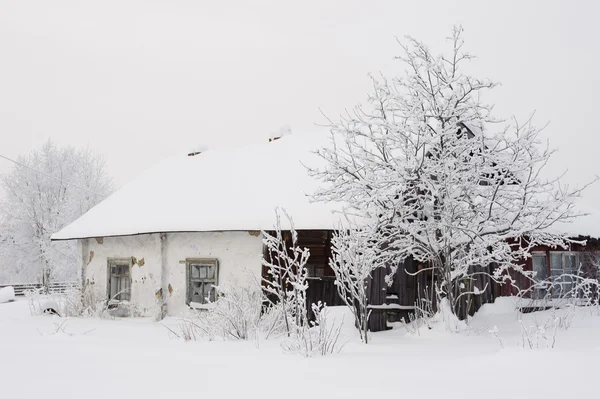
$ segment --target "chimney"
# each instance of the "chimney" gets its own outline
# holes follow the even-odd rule
[[[188,152],[188,156],[195,156],[204,152],[208,150],[208,147],[203,145],[200,145],[190,150],[190,152]]]
[[[275,141],[286,135],[291,135],[291,128],[288,124],[281,126],[276,132],[272,133],[271,137],[269,137],[269,142]]]

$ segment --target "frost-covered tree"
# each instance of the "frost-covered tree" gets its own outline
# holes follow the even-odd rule
[[[372,239],[373,235],[368,230],[356,228],[349,229],[341,225],[334,233],[331,243],[332,249],[332,256],[329,263],[335,274],[335,282],[338,294],[354,315],[355,323],[359,330],[361,339],[364,343],[368,343],[368,321],[370,313],[368,307],[368,284],[374,270],[385,265],[381,252],[377,246],[378,242]]]
[[[49,140],[39,149],[19,158],[11,172],[1,177],[2,187],[5,195],[0,204],[0,281],[19,283],[42,282],[44,272],[50,280],[76,280],[76,245],[72,242],[50,242],[50,235],[74,220],[89,210],[112,191],[112,180],[106,175],[104,158],[87,149],[76,149],[72,147],[58,147]]]
[[[263,231],[263,240],[269,255],[261,261],[268,273],[263,279],[266,294],[274,298],[274,302],[282,309],[287,333],[289,337],[296,327],[301,327],[308,324],[308,315],[306,297],[308,271],[306,267],[310,254],[309,249],[299,247],[298,242],[298,236],[291,216],[284,211],[283,212],[290,227],[289,231],[282,230],[280,211],[276,211],[276,222],[274,234]]]
[[[338,342],[342,324],[329,324],[327,318],[328,309],[326,305],[320,302],[316,304],[307,302],[308,272],[306,265],[310,256],[309,249],[300,247],[298,243],[298,235],[295,229],[293,220],[287,212],[282,211],[287,219],[286,224],[289,230],[282,230],[280,211],[276,209],[276,218],[275,231],[271,233],[262,230],[263,242],[267,250],[267,254],[262,263],[266,270],[266,276],[262,278],[264,291],[272,306],[268,313],[276,312],[282,315],[287,337],[281,344],[284,351],[298,353],[304,356],[323,355],[339,352],[343,346]],[[315,320],[310,320],[308,312],[309,305]]]
[[[358,106],[339,121],[331,123],[332,144],[318,152],[327,166],[312,172],[322,180],[322,188],[316,195],[317,200],[346,202],[348,213],[356,215],[374,233],[372,238],[395,266],[409,256],[435,272],[437,293],[454,305],[461,292],[460,280],[490,264],[496,265],[494,278],[508,278],[507,269],[523,272],[520,265],[531,247],[540,244],[563,248],[569,241],[566,236],[551,233],[552,224],[577,217],[572,201],[581,192],[561,185],[559,179],[546,179],[543,170],[553,152],[540,141],[540,131],[529,119],[524,123],[498,121],[492,115],[492,106],[482,101],[483,95],[496,86],[495,82],[470,76],[463,68],[474,57],[463,50],[462,27],[453,29],[448,53],[434,54],[424,43],[409,37],[401,45],[403,52],[398,58],[404,68],[404,75],[393,78],[373,78],[373,88],[366,106]]]

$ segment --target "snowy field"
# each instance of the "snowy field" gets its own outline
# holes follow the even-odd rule
[[[560,316],[571,325],[557,329],[554,349],[550,347],[554,331],[546,331],[549,343],[540,338],[539,348],[523,348],[522,327],[508,303],[505,297],[500,304],[488,305],[459,333],[448,332],[441,324],[420,328],[419,335],[411,334],[400,324],[390,331],[372,334],[372,344],[362,345],[347,316],[343,333],[348,341],[341,353],[325,357],[308,358],[282,353],[277,340],[242,342],[237,341],[185,342],[170,337],[166,327],[150,319],[122,319],[110,320],[83,318],[61,319],[56,316],[31,316],[27,300],[0,304],[0,398],[120,398],[131,397],[158,398],[192,397],[251,398],[290,398],[335,396],[341,398],[407,397],[416,398],[541,398],[594,397],[597,390],[596,376],[600,351],[600,318],[597,311],[569,310],[539,312],[522,316],[524,327],[532,329]],[[172,318],[163,322],[174,328],[179,320]],[[495,325],[498,337],[489,332]],[[336,308],[337,316],[345,310]]]

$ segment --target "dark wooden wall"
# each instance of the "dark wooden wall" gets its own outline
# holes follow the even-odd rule
[[[311,270],[319,269],[320,276],[311,276],[308,280],[308,288],[306,293],[309,316],[314,319],[311,308],[312,303],[316,304],[320,302],[329,306],[337,306],[344,305],[343,300],[339,297],[335,283],[334,273],[329,264],[329,260],[331,256],[331,243],[332,231],[328,230],[297,230],[299,248],[308,248],[310,252],[310,256],[308,262],[311,266]],[[291,244],[291,234],[287,231],[282,233],[289,247]],[[268,259],[270,255],[265,247],[263,250],[263,256]],[[263,266],[262,271],[263,278],[267,278],[267,269]],[[274,232],[269,232],[269,234],[274,234]]]
[[[311,309],[312,303],[317,304],[320,302],[329,306],[337,306],[346,305],[338,294],[335,282],[335,277],[323,277],[321,278],[312,278],[308,279],[308,288],[306,292],[306,296],[309,313],[313,319],[313,317]]]
[[[376,269],[373,273],[368,286],[369,305],[396,304],[406,306],[413,306],[423,300],[429,301],[433,311],[437,308],[435,291],[436,275],[427,265],[419,264],[410,257],[399,264],[389,287],[385,277],[391,273],[391,267]],[[313,276],[308,280],[307,301],[311,318],[310,304],[320,302],[331,306],[345,305],[337,292],[333,270],[328,266],[331,255],[331,241],[332,231],[320,230],[298,230],[298,246],[310,248],[311,256],[308,263],[320,265],[323,276]],[[493,303],[496,297],[514,295],[518,290],[509,283],[499,284],[490,277],[494,272],[496,266],[492,264],[484,268],[472,269],[472,276],[461,281],[463,288],[458,283],[454,297],[461,295],[456,307],[456,312],[459,318],[463,319],[479,310],[486,303]],[[387,329],[387,318],[389,314],[385,311],[378,310],[371,313],[369,328],[373,332]],[[588,243],[586,247],[571,245],[570,251],[600,251],[600,240],[587,237]],[[529,288],[529,279],[515,272],[510,272],[512,278],[521,289]],[[522,265],[525,270],[532,270],[532,262],[530,258]],[[467,292],[473,292],[476,288],[482,293],[478,295],[460,294]],[[534,249],[541,251],[557,250],[543,247]],[[598,270],[593,270],[600,274]]]
[[[600,278],[600,271],[593,264],[597,259],[600,248],[600,239],[594,238],[587,236],[580,236],[573,239],[580,241],[586,241],[586,245],[572,244],[567,248],[553,248],[546,246],[537,246],[532,249],[532,252],[545,252],[548,265],[547,275],[550,276],[550,252],[576,252],[580,253],[581,271],[585,277],[594,278]],[[508,282],[502,284],[500,295],[505,296],[517,295],[520,290],[526,290],[530,288],[532,283],[530,279],[523,276],[519,272],[512,271],[509,273],[515,284]],[[523,270],[528,271],[534,270],[531,257],[522,263]],[[528,297],[532,294],[530,293],[526,295]]]
[[[496,265],[491,264],[482,268],[472,268],[470,271],[470,277],[463,279],[455,285],[456,289],[454,295],[458,299],[455,310],[458,318],[463,320],[470,316],[474,315],[485,303],[493,303],[497,297],[501,296],[502,292],[501,285],[495,282],[491,276],[494,272]],[[478,290],[481,294],[471,294]]]
[[[372,278],[369,283],[368,290],[369,304],[373,305],[396,304],[406,306],[414,306],[418,296],[418,285],[417,283],[419,275],[414,275],[417,271],[417,263],[411,258],[407,258],[398,265],[396,272],[392,277],[392,285],[386,284],[386,276],[391,275],[392,271],[391,265],[386,268],[380,268],[375,270],[372,274]],[[369,329],[374,332],[388,329],[387,322],[388,316],[387,312],[379,310],[372,310],[369,322]],[[390,299],[391,295],[398,298]]]

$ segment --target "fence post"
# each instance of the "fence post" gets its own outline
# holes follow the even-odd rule
[[[43,272],[42,281],[42,285],[44,294],[48,294],[49,292],[50,274],[50,270],[48,269],[44,269]]]

